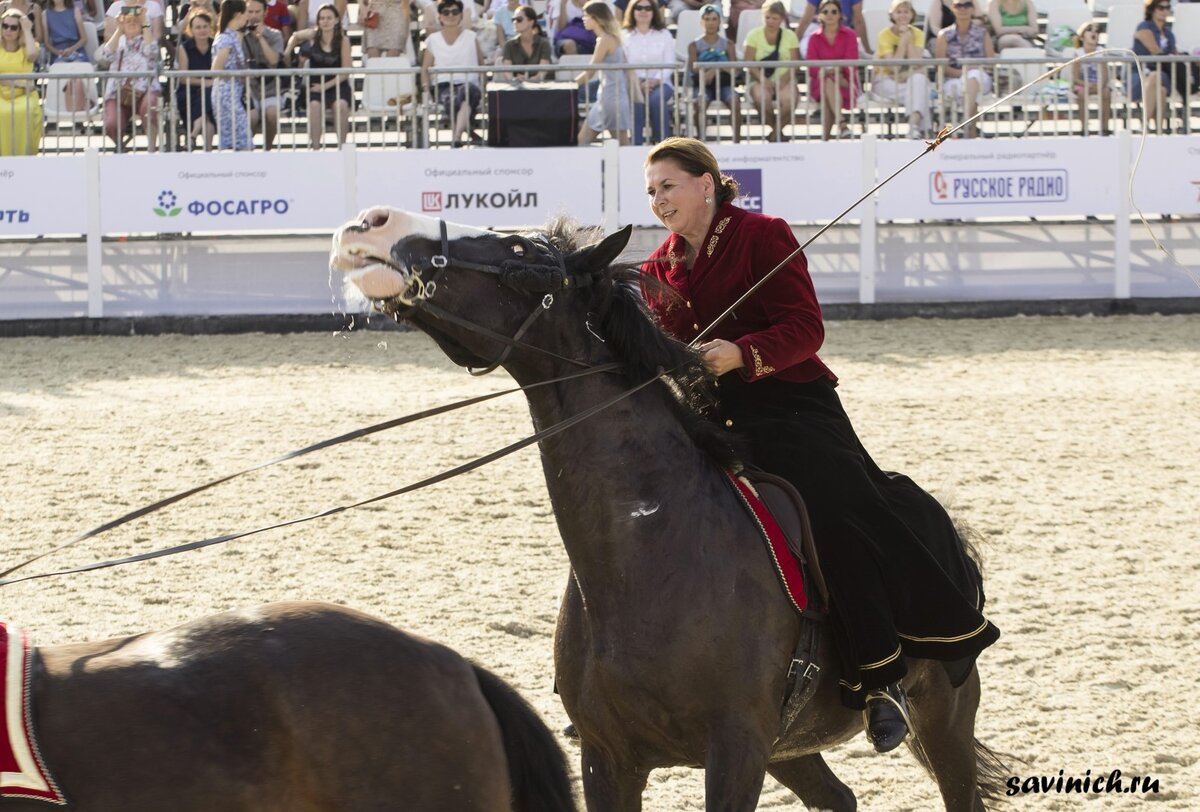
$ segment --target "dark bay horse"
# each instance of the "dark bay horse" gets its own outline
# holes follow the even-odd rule
[[[46,763],[73,810],[85,812],[435,812],[450,810],[562,812],[575,809],[563,754],[543,722],[505,682],[447,648],[350,609],[318,603],[290,602],[212,616],[173,629],[106,641],[35,648],[32,711]],[[0,809],[42,812],[53,808],[44,802],[4,799]]]
[[[547,486],[572,570],[560,612],[555,643],[556,679],[565,708],[581,735],[582,774],[588,809],[595,812],[637,811],[651,769],[681,765],[704,768],[707,810],[754,810],[767,771],[813,808],[855,809],[854,795],[830,772],[819,752],[856,736],[863,728],[862,714],[843,708],[837,693],[838,666],[824,645],[818,692],[790,729],[780,730],[788,668],[800,631],[800,621],[784,596],[752,521],[739,505],[713,456],[697,444],[715,432],[688,407],[702,375],[694,353],[663,334],[644,311],[633,270],[611,265],[628,242],[629,229],[586,247],[559,224],[543,235],[503,235],[377,207],[337,231],[330,263],[379,308],[424,330],[459,366],[487,367],[497,361],[523,386],[579,371],[577,363],[621,362],[624,374],[596,374],[527,391],[534,425],[539,431],[616,396],[663,370],[684,369],[618,403],[578,426],[539,443]],[[1003,766],[973,735],[981,685],[975,668],[956,690],[938,662],[912,660],[907,681],[916,738],[910,746],[937,781],[947,810],[972,812],[1003,790]],[[502,340],[516,336],[531,349]]]

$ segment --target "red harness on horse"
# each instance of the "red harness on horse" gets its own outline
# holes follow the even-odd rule
[[[1,697],[4,724],[0,732],[0,797],[41,800],[64,806],[66,801],[43,761],[32,726],[30,689],[32,664],[31,653],[23,630],[0,623],[0,672],[4,676],[3,693]]]

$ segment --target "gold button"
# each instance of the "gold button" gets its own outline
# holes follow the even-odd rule
[[[692,308],[692,303],[689,301],[687,301],[686,304],[687,308]]]
[[[693,329],[694,329],[698,330],[699,328],[698,322],[693,324]]]
[[[733,422],[730,418],[725,421],[725,426],[727,427],[731,427],[733,426]]]

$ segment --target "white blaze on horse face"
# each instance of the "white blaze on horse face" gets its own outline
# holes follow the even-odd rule
[[[393,246],[407,238],[426,238],[440,244],[441,231],[438,219],[385,207],[375,207],[361,211],[357,218],[341,227],[334,235],[330,264],[331,269],[344,272],[347,279],[369,299],[384,300],[403,295],[413,283],[409,268],[395,266],[392,256]],[[493,232],[447,222],[447,239],[451,241],[464,237],[488,235]]]

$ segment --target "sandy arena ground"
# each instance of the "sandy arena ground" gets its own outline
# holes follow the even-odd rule
[[[980,663],[985,693],[977,730],[984,742],[1027,760],[1017,775],[1082,775],[1113,770],[1160,779],[1157,796],[1033,794],[1014,798],[1012,809],[1067,809],[1200,808],[1200,654],[1197,650],[1200,480],[1200,316],[832,323],[823,355],[844,380],[840,391],[862,438],[882,465],[909,472],[984,533],[989,612],[1004,634]],[[363,331],[339,335],[4,340],[0,345],[0,533],[5,566],[146,502],[327,437],[432,405],[511,386],[506,375],[470,379],[418,334]],[[311,524],[168,559],[95,573],[6,587],[1,612],[43,644],[109,637],[176,624],[205,614],[280,599],[317,599],[355,606],[450,645],[513,682],[556,730],[568,721],[551,687],[553,627],[568,569],[546,498],[536,451],[529,449],[451,483]],[[524,400],[512,397],[267,469],[36,565],[58,567],[257,526],[393,489],[523,437],[531,428]],[[940,809],[935,787],[906,751],[876,757],[861,738],[827,756],[867,811]],[[651,775],[646,810],[703,810],[702,775],[674,769]],[[798,800],[767,778],[761,808],[800,809]]]

